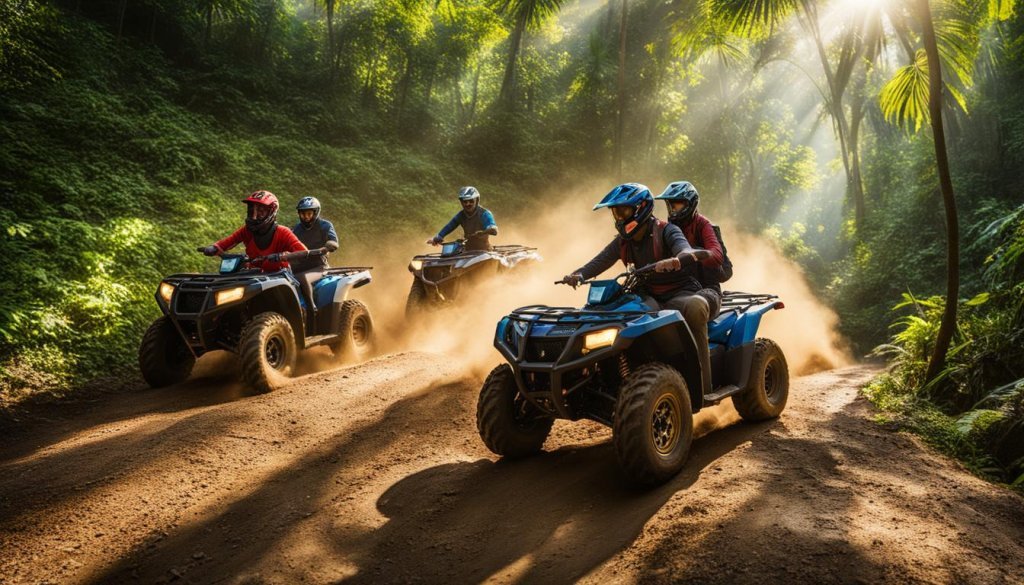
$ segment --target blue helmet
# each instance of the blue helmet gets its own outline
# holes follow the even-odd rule
[[[302,221],[303,225],[308,228],[319,218],[321,210],[321,205],[318,199],[314,197],[303,197],[298,203],[296,207],[296,212],[301,212],[307,210],[312,210],[315,212],[313,218],[309,223]]]
[[[627,183],[618,186],[608,193],[593,209],[596,210],[602,208],[626,208],[631,209],[632,213],[620,217],[617,213],[615,224],[617,230],[621,236],[627,238],[633,236],[652,216],[654,205],[654,201],[651,191],[644,185],[637,183]]]
[[[677,181],[669,184],[661,194],[655,199],[665,200],[668,209],[669,219],[674,222],[688,222],[693,216],[696,210],[699,200],[699,194],[693,185],[687,181]],[[672,201],[681,201],[687,204],[677,211],[672,209]]]

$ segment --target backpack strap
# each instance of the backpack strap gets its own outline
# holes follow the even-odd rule
[[[653,254],[655,261],[661,261],[666,255],[664,252],[664,231],[668,225],[667,221],[655,218],[655,224],[652,236]]]
[[[667,256],[664,252],[664,231],[668,225],[668,222],[654,217],[654,224],[652,236],[653,255],[656,261],[660,260]],[[626,265],[634,263],[631,252],[631,248],[628,244],[626,239],[619,236],[619,253],[621,261]]]

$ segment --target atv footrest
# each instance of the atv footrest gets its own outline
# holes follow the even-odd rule
[[[326,341],[335,339],[337,337],[333,335],[319,335],[315,336],[305,337],[305,347],[309,348],[315,346],[324,344]]]
[[[719,402],[723,399],[738,393],[743,389],[735,385],[727,385],[718,388],[709,395],[704,396],[704,400],[705,406],[709,406]]]

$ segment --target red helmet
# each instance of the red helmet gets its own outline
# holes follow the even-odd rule
[[[251,230],[258,233],[262,232],[275,223],[279,206],[277,198],[273,193],[263,190],[259,190],[254,192],[241,201],[247,204],[248,208],[246,219],[246,226]],[[254,211],[254,206],[260,206],[269,208],[269,212],[263,218],[256,218]]]

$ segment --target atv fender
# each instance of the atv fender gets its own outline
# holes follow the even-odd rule
[[[346,300],[350,291],[370,283],[372,278],[367,270],[352,274],[340,275],[327,273],[323,279],[328,281],[322,284],[318,281],[314,288],[314,295],[317,300],[317,316],[316,331],[309,334],[314,335],[327,335],[336,333],[339,329],[341,317],[341,307]]]
[[[615,345],[622,341],[622,347],[629,356],[640,362],[659,361],[670,365],[681,373],[687,386],[694,412],[698,411],[703,402],[703,391],[702,374],[695,340],[688,325],[678,311],[670,310],[661,310],[655,316],[647,315],[633,322],[621,331]]]
[[[272,311],[281,314],[288,320],[295,335],[298,348],[304,347],[305,341],[305,331],[299,297],[298,287],[290,285],[287,281],[282,280],[265,286],[262,291],[248,301],[246,305],[250,316],[254,316],[264,312]]]

